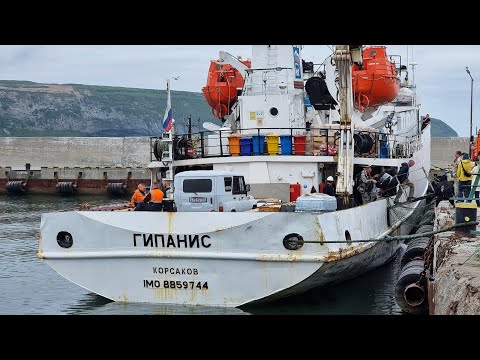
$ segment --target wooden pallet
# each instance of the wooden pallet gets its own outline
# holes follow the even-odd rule
[[[281,205],[279,204],[277,205],[267,205],[258,207],[256,210],[260,212],[279,212],[280,210]]]

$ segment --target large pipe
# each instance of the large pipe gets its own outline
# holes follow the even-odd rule
[[[343,157],[344,141],[344,135],[345,129],[341,129],[340,136],[340,151],[339,156],[342,157]],[[327,151],[328,149],[328,142],[327,144]]]
[[[346,154],[345,177],[345,189],[350,193],[349,186],[347,189],[347,181],[348,183],[351,176],[349,163],[350,153],[350,131],[348,128],[346,131]]]

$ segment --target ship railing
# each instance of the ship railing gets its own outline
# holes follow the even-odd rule
[[[399,157],[407,158],[412,156],[416,152],[422,149],[423,145],[421,139],[421,133],[418,133],[417,125],[412,125],[407,131],[394,135],[394,148]]]
[[[307,156],[337,156],[340,140],[340,134],[338,129],[327,127],[310,127],[308,128],[256,128],[240,129],[234,132],[229,129],[220,129],[213,131],[202,131],[188,135],[178,135],[174,137],[174,159],[179,160],[197,158],[212,158],[238,156],[280,155]],[[355,157],[368,158],[407,158],[420,149],[421,145],[419,135],[390,135],[386,133],[362,130],[355,130],[354,135],[355,149],[354,153]],[[162,154],[161,138],[150,137],[151,149],[151,160],[160,160],[157,156]]]

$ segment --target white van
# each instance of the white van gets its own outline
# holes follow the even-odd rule
[[[244,177],[240,174],[228,171],[204,170],[181,172],[175,175],[174,184],[174,200],[178,212],[209,212],[213,211],[224,212],[240,212],[252,209],[257,206],[257,201],[251,196],[246,193],[250,190],[250,186],[245,184]]]

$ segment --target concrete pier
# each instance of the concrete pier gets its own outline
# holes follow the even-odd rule
[[[450,138],[447,137],[443,138],[431,138],[431,161],[432,167],[439,167],[444,168],[449,167],[452,162],[453,162],[456,151],[460,151],[468,153],[469,147],[469,137],[458,137]]]
[[[122,167],[145,167],[150,160],[150,145],[148,137],[15,137],[0,137],[0,166],[23,166],[29,162],[32,166],[63,167],[73,167],[82,166],[95,167],[99,166]],[[431,138],[431,164],[443,168],[449,166],[453,161],[455,152],[459,150],[467,153],[469,138]]]
[[[6,183],[10,180],[29,180],[28,188],[29,192],[41,192],[48,188],[47,192],[54,191],[56,181],[77,181],[79,191],[104,192],[108,182],[127,182],[128,192],[133,192],[139,180],[144,181],[150,179],[150,172],[146,168],[150,160],[150,137],[0,137],[0,192],[4,192]],[[468,138],[432,138],[431,145],[431,164],[435,167],[448,168],[453,161],[455,152],[459,150],[468,152]],[[30,169],[26,169],[26,164],[30,164]]]
[[[434,261],[434,293],[433,300],[434,308],[433,315],[480,315],[480,237],[474,236],[464,236],[453,231],[435,234]],[[436,214],[434,226],[436,230],[444,229],[455,224],[455,208],[447,201],[442,201],[435,210]],[[477,212],[477,221],[480,221],[480,217]],[[479,225],[476,230],[480,230]]]
[[[0,137],[0,167],[8,167],[24,166],[27,162],[36,167],[141,167],[145,167],[150,161],[150,146],[149,137]]]
[[[71,182],[75,184],[75,194],[104,194],[108,192],[108,185],[112,183],[124,183],[126,193],[133,193],[139,181],[150,181],[150,172],[146,167],[150,160],[150,137],[120,137],[116,138],[88,137],[1,137],[0,142],[0,193],[5,193],[8,182],[13,181],[21,181],[25,183],[25,192],[32,193],[57,193],[57,186],[59,182]]]

